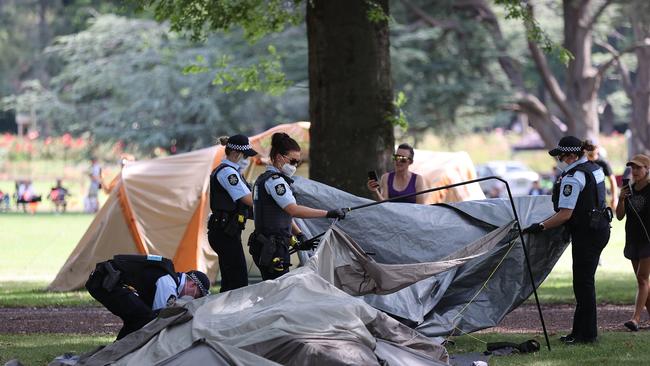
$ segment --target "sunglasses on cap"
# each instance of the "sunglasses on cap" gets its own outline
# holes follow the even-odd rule
[[[411,161],[411,158],[406,156],[395,154],[393,156],[393,160],[396,162],[407,162]]]
[[[284,158],[288,160],[289,164],[297,167],[301,164],[301,160],[299,159],[291,159],[287,156],[286,155],[282,155]]]

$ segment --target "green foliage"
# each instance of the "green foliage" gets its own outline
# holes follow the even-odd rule
[[[409,117],[410,126],[417,130],[428,127],[434,128],[437,134],[446,135],[461,133],[479,126],[492,123],[495,113],[499,112],[502,104],[510,97],[509,85],[499,68],[497,61],[499,55],[494,47],[488,30],[480,23],[472,20],[473,14],[459,11],[453,7],[453,1],[446,0],[429,3],[421,9],[437,19],[443,19],[456,25],[452,30],[446,30],[440,27],[418,26],[413,21],[408,11],[399,7],[393,10],[394,21],[391,28],[391,63],[396,89],[401,90],[409,97],[409,104],[403,109]]]
[[[409,124],[407,118],[406,113],[403,108],[406,104],[408,99],[403,91],[399,91],[396,96],[393,102],[394,107],[397,114],[388,116],[388,119],[393,126],[399,127],[404,131],[408,128]]]
[[[496,4],[504,6],[507,12],[506,19],[521,19],[526,28],[528,38],[534,42],[540,45],[544,52],[554,55],[566,66],[574,57],[569,51],[552,40],[540,25],[538,21],[533,15],[530,7],[526,2],[518,0],[495,0]]]
[[[278,96],[284,93],[288,87],[292,85],[291,81],[287,80],[282,68],[282,60],[275,47],[269,44],[268,49],[268,56],[261,56],[257,63],[247,66],[238,66],[232,64],[232,57],[228,55],[224,55],[216,60],[212,68],[207,65],[207,62],[203,56],[197,56],[196,63],[187,66],[182,70],[187,74],[195,74],[213,72],[214,74],[213,85],[221,86],[221,90],[227,93],[238,91],[248,92],[249,91],[258,91]]]
[[[301,0],[221,0],[217,1],[205,0],[181,0],[177,1],[155,0],[130,0],[143,8],[153,6],[156,19],[160,21],[170,20],[171,29],[178,32],[189,31],[193,40],[206,40],[208,31],[229,31],[238,27],[244,30],[244,36],[250,42],[256,42],[269,33],[281,32],[288,25],[297,25],[302,19],[302,12],[300,8]]]
[[[174,148],[180,152],[213,144],[213,136],[237,132],[246,133],[261,129],[260,125],[278,119],[284,123],[284,111],[291,111],[292,118],[304,118],[306,114],[306,100],[300,96],[306,92],[293,90],[288,94],[295,98],[291,102],[265,95],[249,94],[246,99],[239,91],[263,91],[278,95],[292,83],[286,77],[280,65],[281,51],[262,41],[254,47],[241,42],[240,34],[214,35],[204,43],[196,44],[174,33],[168,33],[166,25],[147,20],[129,19],[112,15],[95,18],[88,29],[75,35],[59,37],[47,52],[65,62],[63,69],[52,81],[57,103],[65,107],[50,111],[46,118],[52,121],[54,132],[69,132],[76,134],[92,131],[95,142],[123,141],[127,146],[138,145],[143,151],[153,151],[155,147]],[[293,52],[293,48],[298,42],[282,49],[292,50],[287,65],[294,65],[298,60],[304,65],[306,52]],[[305,80],[306,70],[290,66],[287,75],[299,81]],[[286,45],[286,39],[296,32],[289,30],[274,37],[269,37],[268,42],[280,40]],[[246,60],[248,64],[230,64],[231,53]],[[214,80],[200,74],[220,66]],[[290,102],[303,109],[296,114],[294,106],[287,108]],[[219,84],[231,93],[223,93],[215,84]],[[258,56],[261,49],[266,49],[267,56]]]

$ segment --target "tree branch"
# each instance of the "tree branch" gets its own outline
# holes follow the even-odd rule
[[[589,19],[586,25],[586,29],[592,29],[595,23],[602,14],[607,7],[614,1],[612,0],[606,0]]]
[[[457,21],[451,20],[439,20],[432,17],[419,7],[414,4],[409,0],[399,0],[404,4],[406,8],[412,12],[419,18],[431,27],[440,28],[444,30],[459,30],[459,25]]]
[[[602,77],[609,67],[616,63],[620,63],[620,57],[624,54],[632,52],[642,47],[650,47],[650,44],[642,43],[638,43],[630,46],[621,51],[616,50],[612,45],[606,42],[595,40],[594,43],[608,51],[613,57],[606,62],[601,64],[597,68],[599,77]]]
[[[566,102],[566,97],[552,73],[544,55],[538,47],[536,43],[528,40],[528,45],[537,68],[541,75],[545,85],[553,100],[559,107],[567,121],[573,126],[575,123],[569,107]]]

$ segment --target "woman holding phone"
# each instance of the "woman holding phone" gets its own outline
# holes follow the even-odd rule
[[[380,201],[387,199],[416,193],[425,189],[424,178],[408,169],[413,162],[414,150],[409,144],[404,143],[399,145],[393,157],[395,170],[391,172],[383,174],[380,180],[378,180],[375,172],[369,172],[367,187],[373,192],[377,200]],[[393,201],[394,202],[399,202],[425,204],[426,199],[426,195],[420,194]]]
[[[649,295],[650,289],[650,236],[648,231],[650,224],[650,188],[649,181],[650,157],[640,154],[633,157],[626,165],[631,168],[632,182],[625,180],[619,196],[619,200],[616,210],[616,216],[619,221],[627,216],[625,227],[626,237],[624,256],[631,261],[637,281],[637,291],[634,312],[630,320],[624,323],[625,327],[632,331],[638,331],[642,312],[644,306],[650,315],[650,299]]]

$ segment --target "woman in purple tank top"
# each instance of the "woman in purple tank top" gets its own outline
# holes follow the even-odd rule
[[[393,157],[395,168],[393,172],[383,174],[379,182],[373,179],[368,180],[368,189],[374,192],[376,199],[380,201],[385,199],[397,197],[418,192],[425,189],[424,180],[422,176],[409,171],[409,166],[413,163],[414,151],[410,144],[400,144]],[[393,202],[415,203],[424,204],[426,200],[426,194],[400,199]]]

